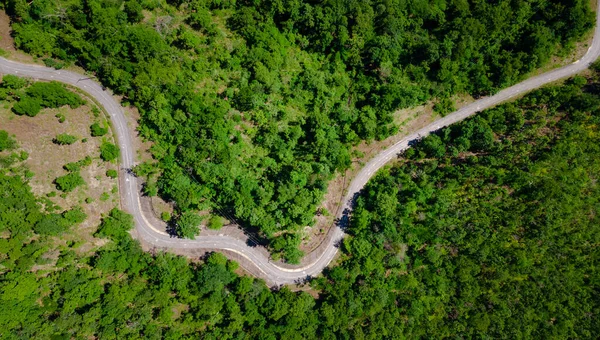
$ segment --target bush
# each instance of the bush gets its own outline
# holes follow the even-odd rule
[[[221,229],[222,228],[224,223],[223,218],[219,216],[213,215],[210,219],[207,227],[210,229],[217,230]]]
[[[80,172],[73,172],[61,177],[56,178],[55,182],[57,189],[58,189],[64,192],[70,192],[74,190],[78,186],[85,184],[85,182],[79,173]]]
[[[166,222],[170,221],[171,219],[171,213],[166,211],[165,211],[161,213],[161,219]]]
[[[114,160],[118,158],[120,153],[118,147],[115,145],[111,143],[107,142],[103,142],[100,147],[101,157],[104,161],[110,161]]]
[[[79,206],[59,214],[54,213],[46,215],[34,226],[34,231],[39,234],[46,235],[51,235],[53,236],[58,235],[69,229],[71,226],[79,224],[85,220],[87,216]]]
[[[58,134],[53,140],[54,143],[60,145],[70,145],[75,143],[78,139],[78,138],[72,135],[66,134]]]
[[[28,82],[24,79],[13,75],[6,75],[2,77],[2,82],[0,85],[1,87],[9,89],[16,90],[23,88],[27,83]]]
[[[78,171],[83,167],[91,165],[92,161],[92,159],[88,156],[85,157],[85,158],[79,161],[75,162],[68,163],[62,167],[67,171],[74,172]]]
[[[85,102],[79,95],[68,90],[65,86],[57,82],[54,81],[50,82],[38,82],[33,84],[25,90],[30,97],[38,99],[44,107],[57,108],[68,104],[71,108],[76,108],[84,104]]]
[[[46,58],[42,60],[47,67],[51,67],[57,70],[59,70],[63,68],[65,66],[63,62],[60,62],[54,59],[50,58]]]
[[[199,216],[190,212],[184,212],[177,220],[176,228],[176,232],[178,236],[183,238],[194,239],[199,233],[199,226],[203,218]]]
[[[106,176],[110,178],[117,178],[118,176],[118,172],[116,170],[110,169],[106,171]]]
[[[102,219],[102,222],[94,236],[99,237],[106,237],[110,238],[114,240],[123,239],[128,237],[128,231],[133,228],[133,217],[126,213],[115,208],[111,210],[111,211],[108,217]]]
[[[11,138],[7,131],[1,130],[0,131],[0,152],[5,150],[9,150],[15,148],[16,144],[15,139]]]
[[[42,109],[40,102],[36,99],[29,97],[25,96],[20,99],[20,101],[14,104],[13,109],[14,112],[19,115],[26,115],[31,117],[35,117]]]
[[[444,116],[456,110],[454,103],[451,99],[446,97],[447,98],[441,98],[438,103],[435,104],[433,108],[434,111],[442,116]]]
[[[96,123],[95,123],[90,126],[91,136],[96,137],[103,136],[108,133],[108,129],[109,128],[100,126],[100,124]]]

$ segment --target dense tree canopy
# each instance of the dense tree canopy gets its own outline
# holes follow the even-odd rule
[[[587,0],[414,1],[398,0],[349,1],[345,0],[309,1],[283,0],[229,1],[200,0],[152,1],[75,0],[61,1],[3,0],[12,19],[16,46],[34,55],[58,58],[81,65],[98,76],[101,81],[141,109],[141,134],[155,142],[152,151],[158,183],[150,183],[148,193],[158,192],[166,199],[175,201],[179,212],[212,208],[259,232],[279,248],[289,260],[298,259],[294,243],[280,236],[312,224],[317,206],[333,173],[350,167],[350,147],[362,140],[382,139],[395,131],[391,112],[439,97],[438,111],[445,113],[451,109],[447,98],[455,93],[487,94],[522,79],[524,75],[547,62],[554,52],[565,53],[594,24]],[[14,106],[17,113],[30,114],[38,111],[38,102],[25,99]]]
[[[597,178],[600,171],[600,79],[583,84],[580,77],[564,86],[541,89],[514,103],[505,104],[434,134],[407,151],[399,164],[381,171],[365,188],[354,210],[338,263],[311,283],[319,297],[285,288],[270,290],[260,281],[236,275],[237,265],[220,254],[210,254],[202,264],[169,254],[144,252],[128,233],[133,227],[133,217],[116,209],[104,217],[95,236],[108,239],[108,243],[88,254],[81,253],[75,243],[52,242],[54,236],[67,231],[53,226],[76,223],[84,218],[78,209],[59,213],[44,212],[51,206],[35,198],[16,166],[0,170],[0,305],[0,328],[5,338],[121,338],[212,339],[263,338],[301,339],[464,338],[595,338],[600,331],[598,258],[600,194]]]

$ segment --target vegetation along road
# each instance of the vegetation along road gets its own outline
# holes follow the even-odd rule
[[[126,119],[119,103],[95,81],[76,73],[32,65],[23,64],[0,58],[0,73],[9,74],[43,80],[56,80],[77,87],[91,95],[109,113],[121,153],[121,199],[124,209],[133,215],[139,237],[158,248],[210,250],[220,249],[230,253],[234,253],[246,259],[242,264],[247,269],[273,284],[293,283],[306,277],[319,274],[333,259],[337,251],[336,245],[345,234],[340,226],[331,229],[324,245],[314,250],[320,252],[311,258],[316,259],[308,265],[292,267],[283,267],[270,261],[263,250],[247,245],[245,241],[227,236],[200,236],[193,240],[189,240],[174,238],[165,232],[166,226],[150,221],[141,209],[140,192],[137,180],[131,172],[126,170],[135,166],[134,151],[131,137],[128,131]],[[600,56],[600,47],[599,32],[600,11],[596,11],[596,25],[593,42],[584,57],[574,63],[529,79],[499,92],[495,95],[483,98],[453,113],[448,115],[417,131],[385,150],[369,161],[353,180],[350,185],[338,218],[343,222],[351,210],[352,201],[355,196],[375,173],[398,154],[410,147],[411,141],[417,140],[441,128],[462,120],[476,113],[554,81],[573,75],[585,69]]]

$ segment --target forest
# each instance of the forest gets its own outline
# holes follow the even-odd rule
[[[96,338],[235,339],[244,338],[284,339],[513,338],[595,338],[600,332],[600,274],[596,267],[600,256],[600,186],[600,74],[597,70],[588,78],[578,76],[561,85],[539,89],[519,100],[493,108],[423,139],[401,157],[399,162],[380,171],[359,196],[337,263],[309,282],[310,292],[293,292],[287,287],[268,288],[262,281],[238,274],[238,265],[217,253],[210,254],[200,263],[167,253],[143,251],[127,232],[133,228],[133,217],[115,208],[104,216],[94,236],[108,240],[91,253],[81,253],[76,244],[60,242],[60,236],[85,218],[77,209],[63,211],[32,195],[18,149],[18,140],[0,132],[0,221],[0,337],[7,339],[36,338]]]
[[[95,74],[107,87],[124,96],[124,104],[137,106],[141,114],[139,133],[154,144],[151,151],[155,161],[138,167],[137,174],[146,178],[145,194],[159,195],[177,206],[172,223],[187,219],[197,211],[209,209],[258,234],[269,244],[274,255],[293,263],[301,259],[299,230],[314,223],[313,216],[333,175],[350,167],[353,146],[364,140],[383,139],[398,130],[393,124],[393,111],[438,99],[441,114],[451,109],[450,97],[456,94],[487,95],[524,78],[530,72],[546,64],[554,54],[566,55],[593,25],[594,17],[587,0],[411,1],[405,0],[329,1],[266,0],[60,0],[3,0],[3,6],[10,16],[16,46],[57,68],[76,64]],[[42,101],[26,100],[15,107],[17,113],[35,115]],[[192,238],[199,230],[194,226],[177,232]],[[115,155],[107,149],[108,161]]]

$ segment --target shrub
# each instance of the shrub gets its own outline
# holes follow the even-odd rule
[[[108,128],[107,127],[103,127],[99,124],[96,122],[90,126],[91,134],[93,137],[103,136],[108,132]]]
[[[24,79],[13,75],[6,75],[2,77],[2,82],[0,85],[1,87],[9,89],[16,90],[23,88],[27,83],[28,82]]]
[[[66,175],[56,178],[55,182],[57,189],[58,189],[64,192],[71,192],[77,187],[81,185],[85,184],[85,182],[79,173],[80,172],[73,172]]]
[[[67,171],[74,172],[78,171],[83,167],[91,165],[92,161],[91,157],[87,156],[85,158],[79,161],[75,162],[68,163],[62,167]]]
[[[177,220],[176,229],[177,235],[183,238],[194,239],[199,233],[199,226],[203,218],[199,216],[190,212],[184,212]]]
[[[165,211],[161,213],[161,219],[166,222],[167,222],[171,220],[171,213],[167,211]]]
[[[13,109],[14,112],[19,115],[26,115],[31,117],[35,117],[41,110],[42,108],[39,100],[29,97],[25,96],[20,99],[20,101],[14,104]]]
[[[111,161],[117,159],[119,156],[119,150],[117,146],[111,143],[107,142],[103,142],[100,147],[101,157],[104,161]]]
[[[33,84],[25,90],[28,96],[38,99],[44,107],[57,108],[61,106],[68,105],[72,108],[77,108],[85,103],[83,99],[79,95],[68,90],[65,86],[57,82],[54,81],[50,82],[38,82]]]
[[[78,138],[72,135],[66,134],[58,134],[53,140],[54,143],[60,145],[70,145],[75,143],[78,139]]]
[[[107,237],[116,240],[123,239],[128,237],[128,231],[133,228],[133,217],[130,215],[115,208],[114,208],[107,217],[103,218],[101,224],[98,229],[94,236],[99,237]]]
[[[118,172],[116,170],[110,169],[106,171],[106,176],[110,178],[117,178],[118,176]]]
[[[5,150],[9,150],[15,148],[16,144],[15,139],[11,138],[7,131],[1,130],[0,131],[0,152]]]
[[[207,227],[210,229],[217,230],[218,230],[222,228],[224,223],[222,218],[219,216],[213,215],[210,219]]]

